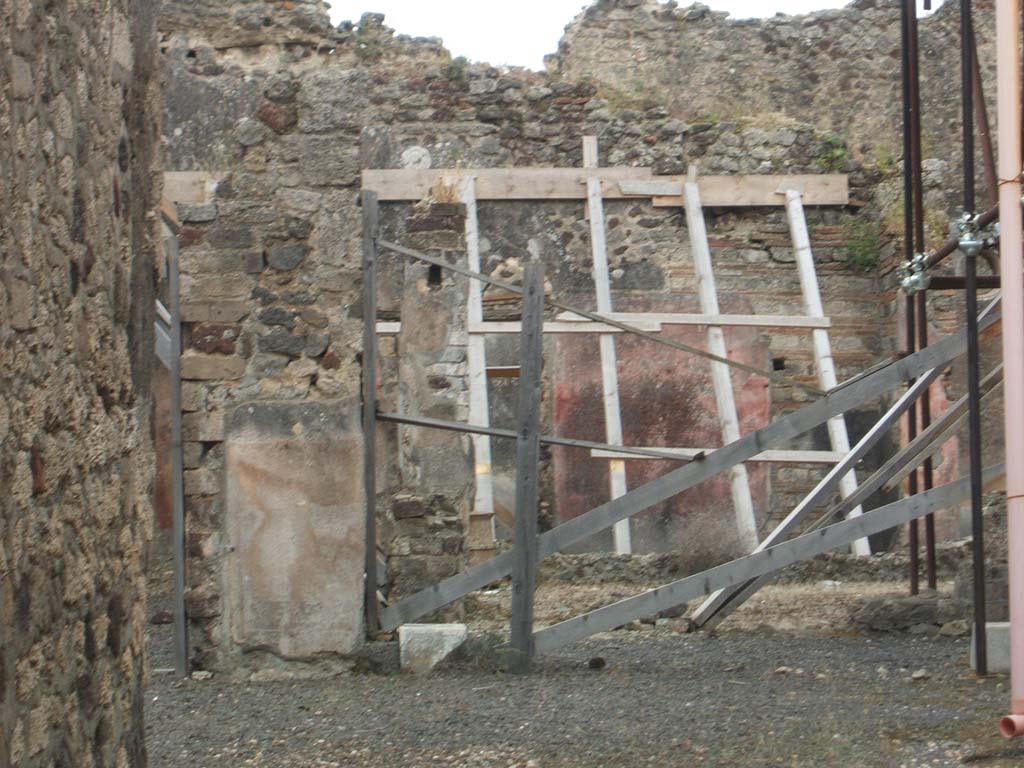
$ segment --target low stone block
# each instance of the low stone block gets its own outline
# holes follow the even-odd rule
[[[208,380],[221,381],[238,379],[244,374],[246,367],[246,361],[236,356],[198,353],[187,353],[182,356],[181,363],[181,375],[184,380]]]
[[[1010,673],[1010,622],[986,622],[986,631],[987,666],[989,673]],[[976,657],[977,647],[976,640],[972,629],[970,660],[972,670],[977,670]]]
[[[398,631],[400,663],[402,671],[418,674],[427,674],[451,654],[465,643],[469,633],[465,624],[411,624],[400,627]]]

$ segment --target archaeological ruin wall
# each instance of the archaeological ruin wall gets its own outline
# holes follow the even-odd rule
[[[851,206],[808,209],[810,232],[840,380],[900,351],[893,269],[899,259],[898,103],[867,109],[858,95],[879,83],[897,84],[896,5],[866,3],[841,11],[752,22],[728,22],[704,9],[622,0],[598,3],[573,23],[547,74],[453,60],[437,41],[395,35],[376,14],[334,29],[317,1],[284,4],[167,2],[161,21],[167,187],[182,220],[185,446],[190,581],[188,595],[197,666],[214,667],[270,657],[311,660],[350,652],[358,643],[358,609],[345,602],[350,632],[328,632],[308,645],[280,641],[307,626],[334,628],[340,611],[311,586],[288,619],[280,613],[298,564],[305,561],[351,585],[362,556],[323,545],[311,523],[291,550],[274,546],[295,531],[284,524],[255,547],[249,531],[290,514],[289,493],[310,499],[325,472],[342,477],[323,518],[343,540],[361,530],[359,393],[362,330],[360,172],[369,168],[581,166],[583,135],[598,136],[601,165],[648,166],[657,174],[681,174],[697,163],[702,173],[848,173]],[[477,545],[466,525],[473,477],[468,439],[382,424],[378,443],[380,546],[391,594],[406,593],[465,566]],[[389,256],[382,263],[379,321],[402,324],[400,333],[381,337],[381,408],[458,421],[467,418],[465,282]],[[606,209],[614,302],[619,310],[696,312],[696,285],[682,211],[638,201],[608,201]],[[580,202],[484,202],[479,206],[484,272],[514,278],[529,253],[543,260],[554,297],[593,308],[589,231]],[[620,371],[627,444],[717,445],[720,441],[706,366],[673,351],[622,340]],[[725,312],[801,314],[801,293],[783,208],[707,211],[720,300]],[[733,520],[725,487],[710,484],[636,518],[638,551],[689,550],[696,568],[736,552],[724,520]],[[595,339],[548,339],[544,428],[558,434],[602,441]],[[542,519],[552,526],[607,498],[607,461],[559,451],[546,453]],[[323,451],[282,477],[261,466],[250,489],[276,497],[256,519],[239,506],[237,444],[273,441],[281,450],[305,433],[307,408],[317,412]],[[459,204],[384,204],[384,237],[458,260],[465,253]],[[814,382],[813,358],[803,331],[745,331],[728,335],[730,351],[758,367]],[[821,467],[759,464],[750,470],[762,524],[785,513],[821,477]],[[801,406],[806,396],[798,389],[744,374],[736,377],[744,431]],[[955,205],[955,168],[946,149],[928,155],[926,185],[937,238]],[[492,413],[495,426],[512,426],[515,380],[492,380]],[[921,24],[926,52],[948,39],[952,13],[948,8]],[[488,341],[493,365],[515,365],[514,339]],[[629,462],[630,487],[666,470],[661,462]],[[512,447],[495,442],[498,479],[511,477]],[[877,409],[847,415],[853,440],[875,419]],[[934,298],[938,326],[956,322],[956,302]],[[951,131],[938,89],[926,89],[929,110],[944,117],[936,130]],[[488,319],[515,319],[515,305],[491,302]],[[828,449],[822,429],[791,447]],[[955,449],[940,468],[940,478],[957,472]],[[836,83],[845,69],[861,79],[845,88]],[[937,386],[932,412],[940,413],[948,398]],[[678,340],[702,343],[694,329],[680,329]],[[272,570],[260,563],[259,552],[277,552]],[[692,56],[710,39],[714,56]],[[898,436],[865,463],[869,471]]]
[[[156,45],[156,3],[137,0],[85,3],[56,1],[4,3],[0,15],[0,313],[0,601],[0,765],[22,768],[41,766],[145,765],[143,709],[145,600],[144,554],[149,536],[153,462],[149,422],[156,223],[154,216],[160,188]]]

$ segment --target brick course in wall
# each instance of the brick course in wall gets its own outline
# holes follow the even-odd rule
[[[150,526],[153,462],[149,422],[156,218],[161,177],[154,174],[159,139],[155,64],[157,3],[139,0],[79,3],[22,1],[0,7],[0,316],[0,765],[22,768],[49,766],[144,766],[143,726],[145,591],[143,564]]]

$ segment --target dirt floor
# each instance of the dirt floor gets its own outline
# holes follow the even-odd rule
[[[540,659],[533,673],[508,675],[470,659],[423,678],[400,674],[355,673],[324,680],[239,682],[217,675],[205,681],[176,681],[167,674],[153,674],[146,707],[149,761],[151,768],[198,766],[508,766],[553,768],[575,766],[980,766],[999,768],[1024,765],[1024,745],[1002,741],[996,725],[1008,702],[1007,680],[1001,676],[977,680],[967,667],[969,641],[965,636],[860,633],[848,616],[868,598],[905,593],[903,584],[824,582],[767,588],[713,633],[686,634],[683,619],[635,625],[589,639]],[[570,585],[548,582],[538,592],[538,623],[546,624],[639,590],[635,584]],[[473,635],[501,630],[509,593],[504,589],[474,596],[467,606]],[[153,626],[153,667],[167,666],[166,626]]]

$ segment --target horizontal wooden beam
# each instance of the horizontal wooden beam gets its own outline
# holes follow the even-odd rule
[[[764,451],[752,457],[748,461],[775,463],[833,464],[842,460],[846,454],[834,451],[796,450],[788,450],[779,449]],[[709,454],[717,449],[711,448],[650,448],[669,454],[674,458],[683,461],[693,461]],[[661,457],[647,456],[634,456],[614,450],[595,449],[591,453],[593,458],[616,459],[629,459],[633,458],[648,459],[655,459]]]
[[[520,374],[520,366],[516,365],[517,366],[488,366],[486,369],[487,378],[518,378]]]
[[[752,174],[729,176],[703,176],[698,178],[698,186],[703,207],[782,206],[786,201],[785,193],[787,189],[799,189],[803,205],[822,205],[841,206],[849,204],[848,179],[845,174],[805,175],[785,176]],[[653,195],[654,207],[683,207],[683,198],[680,184],[680,193],[671,195]]]
[[[742,327],[827,329],[833,326],[829,317],[770,315],[717,314],[645,312],[610,312],[599,315],[620,322],[634,323],[644,321],[669,325],[694,325],[701,326],[712,325],[724,327],[736,326]],[[565,312],[557,315],[555,320],[569,322],[583,322],[588,319],[570,312]]]
[[[610,630],[641,618],[652,616],[714,591],[739,585],[800,561],[848,544],[854,540],[876,534],[931,513],[954,506],[968,497],[970,485],[967,477],[952,483],[894,502],[861,515],[811,532],[760,551],[625,599],[540,630],[534,634],[536,653],[545,653],[600,632]],[[984,474],[990,477],[1001,474],[1003,467],[993,467]]]
[[[591,334],[622,333],[628,332],[616,327],[584,320],[583,322],[571,322],[551,321],[544,323],[543,332],[556,334],[577,333]],[[467,329],[468,333],[476,335],[495,334],[520,334],[520,321],[486,321],[482,323],[470,323]],[[401,330],[401,322],[377,322],[377,333],[383,335],[397,335]],[[630,322],[630,327],[650,333],[661,332],[661,323],[649,321]]]
[[[595,177],[602,179],[602,191],[609,196],[621,196],[617,182],[626,179],[640,180],[650,178],[652,173],[650,168],[621,167],[596,169],[568,168],[525,168],[364,170],[362,174],[362,188],[375,191],[381,201],[418,201],[428,197],[431,189],[450,180],[455,183],[466,177],[476,178],[476,200],[529,200],[586,199],[586,178]]]
[[[426,198],[433,187],[447,180],[456,182],[471,175],[476,181],[477,200],[585,200],[587,195],[586,178],[596,177],[602,180],[602,196],[607,199],[652,198],[655,206],[677,207],[682,205],[682,176],[653,176],[650,168],[611,167],[594,169],[570,168],[524,168],[363,170],[362,185],[364,189],[375,191],[381,201],[417,201]],[[785,204],[785,189],[801,189],[804,205],[846,205],[849,201],[847,176],[842,174],[821,175],[761,175],[703,176],[698,179],[701,197],[706,207],[776,206]]]

